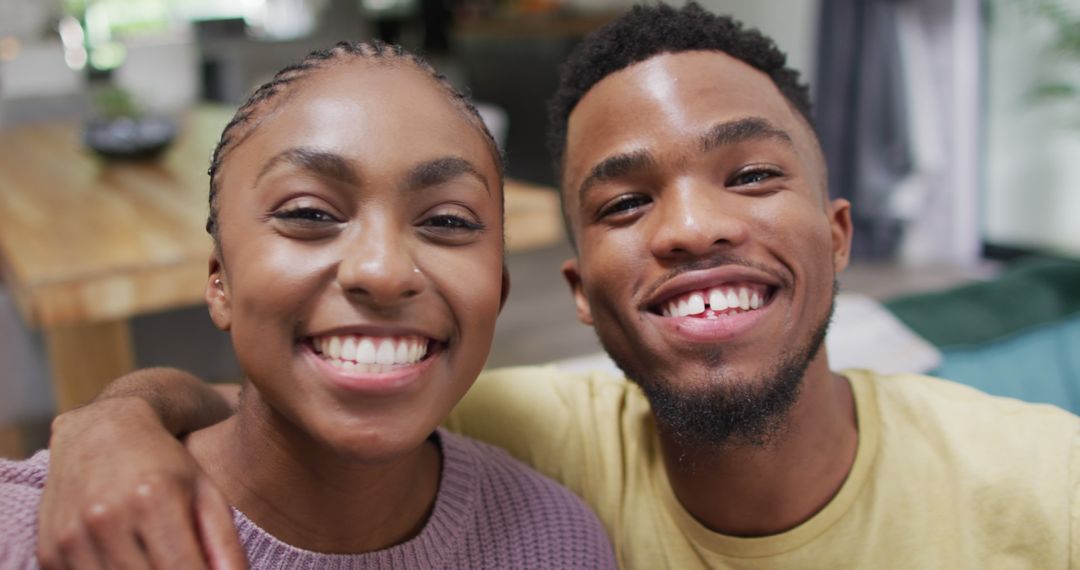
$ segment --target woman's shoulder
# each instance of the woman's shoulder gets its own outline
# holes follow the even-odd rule
[[[38,509],[48,470],[48,451],[43,449],[27,460],[20,461],[0,460],[0,568],[18,568],[32,566],[35,556]]]
[[[511,456],[508,452],[496,446],[444,430],[440,430],[444,454],[449,462],[455,454],[458,461],[470,464],[469,468],[476,477],[478,485],[488,492],[510,493],[514,495],[529,493],[530,497],[546,497],[550,495],[551,499],[561,503],[565,502],[576,507],[578,504],[587,509],[578,497],[564,487]]]
[[[24,460],[10,460],[0,458],[0,485],[41,490],[44,486],[48,470],[49,452],[46,448],[37,452],[29,458]]]
[[[440,429],[445,462],[459,465],[444,465],[444,476],[454,468],[467,473],[472,478],[475,495],[471,542],[485,543],[485,552],[499,551],[503,562],[512,567],[518,562],[540,568],[572,567],[613,568],[615,563],[607,533],[594,513],[580,498],[564,487],[527,466],[499,448]]]

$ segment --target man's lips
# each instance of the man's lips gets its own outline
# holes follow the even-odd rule
[[[728,283],[718,286],[713,286],[706,289],[693,290],[669,298],[653,308],[653,312],[666,317],[683,317],[694,316],[704,318],[716,318],[721,315],[734,314],[761,309],[771,300],[773,288],[760,283]]]
[[[654,319],[658,328],[673,338],[697,345],[734,341],[748,334],[763,323],[770,311],[777,289],[761,283],[747,282],[730,282],[701,289],[686,291],[666,299],[649,311],[649,318]]]
[[[655,286],[644,304],[644,310],[665,317],[708,316],[757,310],[769,304],[782,284],[780,280],[767,273],[755,269],[739,266],[724,266],[717,268],[684,272]]]

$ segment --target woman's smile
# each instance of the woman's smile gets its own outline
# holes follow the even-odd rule
[[[391,396],[401,394],[420,387],[425,378],[424,374],[438,358],[444,354],[445,343],[423,335],[412,334],[390,335],[341,333],[318,335],[302,339],[300,343],[302,357],[308,360],[326,382],[334,388],[358,395],[369,396]]]

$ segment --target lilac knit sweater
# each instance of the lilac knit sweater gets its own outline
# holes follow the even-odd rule
[[[234,520],[253,569],[449,568],[607,569],[617,567],[609,541],[598,519],[575,495],[493,447],[439,429],[437,433],[443,456],[443,469],[433,512],[420,534],[405,543],[381,551],[356,555],[321,554],[296,548],[275,539],[234,508]],[[37,507],[47,473],[48,451],[42,451],[24,462],[0,461],[0,569],[34,568]]]

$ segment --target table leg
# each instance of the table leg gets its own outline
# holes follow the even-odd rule
[[[71,326],[58,326],[44,330],[58,413],[69,410],[90,401],[110,382],[134,369],[134,354],[129,321],[123,320]]]
[[[23,447],[21,430],[15,425],[0,425],[0,458],[13,459],[23,459],[25,451]]]

